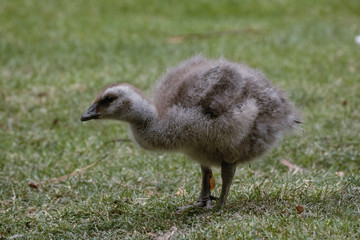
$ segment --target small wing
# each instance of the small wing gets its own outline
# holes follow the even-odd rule
[[[212,68],[203,75],[203,79],[208,82],[207,87],[199,99],[198,105],[201,106],[203,113],[210,116],[211,118],[215,118],[225,113],[234,107],[240,96],[240,92],[236,83],[235,75],[237,74],[231,69],[223,67],[219,66]]]
[[[154,98],[154,102],[161,114],[165,112],[173,106],[179,106],[183,108],[199,108],[203,114],[207,115],[211,118],[216,118],[232,109],[237,107],[243,98],[242,90],[245,83],[243,78],[235,66],[226,61],[219,61],[209,60],[198,56],[184,63],[179,66],[172,69],[166,74],[158,86]]]
[[[198,76],[195,76],[196,81],[191,82],[190,80],[185,82],[179,89],[178,95],[180,96],[177,103],[186,108],[195,107],[199,107],[203,114],[207,115],[211,118],[216,118],[227,112],[231,109],[235,108],[241,97],[241,92],[238,73],[228,65],[223,66],[220,65],[213,67],[208,69]]]

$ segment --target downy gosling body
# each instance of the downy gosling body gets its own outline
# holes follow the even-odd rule
[[[202,183],[200,197],[194,206],[212,208],[211,200],[218,199],[210,194],[210,179],[212,175],[211,166],[221,166],[222,188],[220,198],[217,204],[218,209],[222,208],[225,204],[236,169],[236,165],[253,159],[260,156],[270,149],[283,133],[297,128],[300,123],[299,114],[292,104],[281,91],[271,84],[262,73],[247,66],[230,62],[224,59],[216,60],[207,59],[201,56],[196,56],[169,70],[157,84],[152,100],[147,99],[139,90],[129,84],[123,83],[113,84],[102,90],[91,107],[81,116],[81,122],[93,119],[111,119],[123,121],[128,123],[135,141],[142,147],[149,150],[157,150],[176,151],[184,153],[200,164],[202,172]],[[181,210],[188,208],[184,206]]]

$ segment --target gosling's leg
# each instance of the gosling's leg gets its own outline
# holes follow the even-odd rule
[[[196,204],[197,205],[201,207],[212,208],[211,201],[213,200],[217,200],[218,198],[211,195],[210,190],[211,192],[210,180],[212,176],[212,171],[209,167],[203,166],[201,166],[202,174],[202,184],[200,196]]]
[[[196,203],[192,205],[180,207],[178,211],[176,212],[180,213],[189,208],[196,207],[201,207],[212,208],[211,201],[213,200],[217,200],[218,198],[211,195],[210,192],[210,179],[212,176],[212,170],[208,167],[201,165],[202,175],[202,180],[200,197]]]
[[[236,164],[234,163],[228,163],[224,161],[222,161],[221,164],[221,169],[222,185],[222,189],[219,201],[217,205],[217,210],[220,211],[223,207],[224,206],[227,199],[230,187],[232,183],[233,178],[235,174],[236,168]]]

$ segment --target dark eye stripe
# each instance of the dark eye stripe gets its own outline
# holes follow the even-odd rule
[[[115,96],[109,96],[105,97],[102,101],[103,103],[107,103],[108,104],[114,101],[116,98]]]

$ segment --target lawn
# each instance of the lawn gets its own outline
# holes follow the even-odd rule
[[[3,0],[0,6],[0,239],[152,239],[292,239],[360,239],[360,47],[353,38],[360,33],[360,0],[339,1],[335,0],[213,1],[130,1],[70,1]],[[150,97],[155,82],[168,68],[198,53],[214,58],[223,56],[230,60],[245,63],[264,72],[271,81],[285,91],[302,111],[304,117],[303,130],[297,134],[285,137],[266,157],[238,166],[227,204],[221,214],[199,209],[175,215],[177,207],[193,203],[199,194],[201,173],[198,165],[181,154],[164,154],[145,151],[129,141],[126,124],[113,121],[95,121],[80,123],[79,118],[103,86],[113,82],[128,82],[143,90]],[[214,174],[218,185],[214,191],[218,196],[221,183],[219,169]],[[293,169],[281,163],[284,159],[298,167]],[[58,178],[80,169],[67,179]]]

